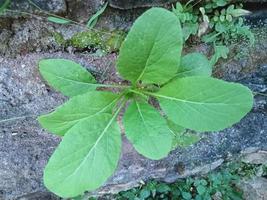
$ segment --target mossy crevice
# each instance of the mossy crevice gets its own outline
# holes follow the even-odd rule
[[[70,46],[79,49],[95,48],[100,49],[108,53],[113,52],[117,52],[119,49],[126,35],[126,33],[122,31],[104,32],[92,30],[88,31],[79,32],[75,34],[69,39],[64,39],[64,38],[62,34],[58,32],[53,32],[53,36],[55,40],[58,45],[66,47]]]

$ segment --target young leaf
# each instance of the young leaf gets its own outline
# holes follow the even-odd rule
[[[93,28],[96,24],[99,17],[105,10],[108,4],[108,2],[106,2],[102,8],[98,11],[88,20],[87,27],[89,28]]]
[[[71,23],[71,21],[67,19],[60,18],[51,16],[50,15],[47,19],[48,21],[59,24],[67,24]]]
[[[228,56],[229,52],[229,48],[223,45],[214,45],[215,52],[210,61],[211,65],[215,65],[218,61],[221,57],[222,58],[226,59]]]
[[[192,35],[196,35],[198,31],[199,27],[198,23],[190,22],[186,23],[185,22],[182,29],[183,33],[184,41],[187,41],[190,36]]]
[[[122,77],[129,80],[134,84],[140,81],[147,84],[151,83],[162,84],[172,78],[177,71],[177,67],[179,66],[183,39],[181,27],[178,19],[173,13],[162,8],[152,8],[144,13],[142,16],[137,19],[121,47],[120,54],[118,59],[117,68]]]
[[[196,187],[198,194],[202,195],[206,192],[207,188],[205,186],[201,185],[200,185]]]
[[[66,103],[59,107],[53,112],[49,114],[42,116],[38,118],[40,124],[50,132],[59,135],[63,136],[68,130],[82,122],[91,118],[98,114],[105,112],[107,113],[111,113],[112,109],[116,102],[119,98],[119,96],[113,93],[105,92],[92,91],[85,94],[76,96],[72,98]]]
[[[241,9],[234,9],[230,11],[229,14],[230,14],[234,17],[239,17],[251,14],[251,12],[247,10]]]
[[[123,118],[123,123],[125,128],[125,132],[127,137],[131,142],[137,151],[141,154],[151,159],[157,160],[162,158],[166,156],[170,152],[172,145],[172,141],[173,137],[169,129],[165,120],[159,113],[155,108],[146,103],[141,103],[134,101],[130,105],[127,109]]]
[[[180,125],[186,128],[198,131],[217,131],[228,127],[239,121],[251,110],[253,102],[253,96],[250,90],[246,87],[240,84],[234,83],[230,83],[217,79],[206,77],[194,77],[176,79],[166,85],[158,92],[153,95],[159,98],[160,106],[170,119]]]
[[[96,81],[92,75],[84,68],[80,65],[72,61],[63,59],[44,59],[39,62],[39,69],[42,75],[47,81],[50,85],[61,92],[65,95],[70,97],[85,93],[91,90],[95,90],[96,86]]]
[[[183,57],[179,68],[178,67],[178,72],[176,76],[179,78],[189,76],[211,76],[212,71],[212,67],[208,59],[203,55],[199,53],[190,53]]]
[[[185,128],[182,127],[176,124],[170,120],[167,121],[168,125],[169,129],[170,129],[174,136],[173,143],[173,149],[177,148],[178,146],[181,147],[187,147],[193,144],[194,144],[200,140],[200,137],[198,135],[188,132],[186,132]]]
[[[59,196],[65,198],[75,197],[86,191],[91,191],[101,186],[114,171],[116,169],[118,160],[120,156],[121,142],[121,137],[118,125],[112,115],[103,113],[87,119],[78,124],[69,130],[56,150],[50,159],[44,171],[44,183],[47,188]]]

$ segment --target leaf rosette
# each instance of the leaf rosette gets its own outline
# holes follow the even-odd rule
[[[166,157],[173,148],[178,146],[185,147],[200,140],[198,135],[185,131],[189,129],[197,132],[208,131],[218,131],[231,126],[241,120],[252,108],[253,100],[251,91],[246,87],[240,84],[227,82],[210,77],[212,72],[212,67],[208,59],[200,53],[193,53],[181,56],[183,36],[179,20],[173,13],[162,8],[152,8],[139,17],[132,27],[121,48],[116,68],[121,76],[132,83],[128,85],[114,85],[98,84],[92,75],[80,65],[69,60],[59,59],[45,59],[40,62],[40,72],[50,85],[71,99],[51,113],[41,116],[38,121],[45,129],[59,136],[64,136],[61,142],[50,159],[44,171],[44,182],[47,188],[56,194],[65,198],[78,196],[86,191],[92,191],[103,185],[116,169],[121,151],[121,134],[116,118],[128,101],[129,102],[122,120],[125,131],[125,135],[139,153],[148,158],[158,160]],[[120,93],[114,93],[106,91],[97,91],[97,87],[115,87],[120,88]],[[159,107],[150,103],[151,96],[159,103]]]

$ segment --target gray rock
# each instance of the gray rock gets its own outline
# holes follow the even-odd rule
[[[243,194],[244,200],[267,200],[267,179],[260,177],[255,177],[255,178],[248,180],[243,180],[239,185],[239,186],[242,190],[244,192]]]
[[[62,34],[66,40],[68,39],[78,32],[81,32],[85,30],[83,27],[63,25],[59,25],[48,21],[42,18],[22,18],[10,20],[6,20],[6,23],[1,24],[1,17],[0,20],[0,55],[7,57],[16,57],[16,55],[24,55],[33,52],[51,52],[63,50],[63,45],[59,44],[56,40],[55,34]]]
[[[58,200],[59,198],[52,194],[48,192],[37,192],[33,193],[27,194],[17,198],[16,200]]]
[[[30,0],[36,5],[31,4],[28,0],[12,0],[11,2],[10,9],[25,12],[23,11],[33,13],[41,11],[38,9],[40,8],[47,12],[55,14],[63,14],[67,12],[67,8],[65,0]]]
[[[172,3],[177,2],[177,0],[108,0],[108,1],[112,7],[122,9],[129,9],[145,7],[160,6],[166,5]]]
[[[172,3],[178,2],[178,1],[186,3],[188,1],[182,0],[108,0],[109,3],[111,7],[117,8],[120,9],[131,9],[138,8],[151,7],[160,6],[164,6],[168,5]],[[244,0],[244,2],[255,3],[259,4],[260,5],[263,3],[267,2],[267,0]]]
[[[242,156],[242,161],[246,163],[255,164],[267,164],[267,151],[257,151],[259,152],[247,153]]]
[[[95,13],[102,7],[105,2],[104,0],[85,0],[79,1],[67,0],[68,8],[68,17],[70,17],[72,19],[77,20],[82,22],[86,22],[89,18],[91,16]]]

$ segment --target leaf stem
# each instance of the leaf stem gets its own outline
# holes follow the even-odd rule
[[[144,94],[149,96],[158,97],[160,96],[155,93],[146,91],[143,91],[143,95]]]
[[[124,89],[129,88],[132,86],[124,85],[117,85],[113,84],[115,85],[111,84],[94,84],[95,86],[100,87],[116,88],[123,88]]]
[[[123,100],[122,101],[117,108],[117,109],[114,113],[113,118],[112,116],[112,121],[116,118],[121,110],[125,105],[128,100],[128,98],[124,96],[124,92],[123,94],[122,92],[121,97],[125,97],[121,99]]]
[[[147,97],[147,95],[146,95],[142,92],[132,89],[130,89],[129,92],[132,92],[139,95],[144,96],[142,97]]]

